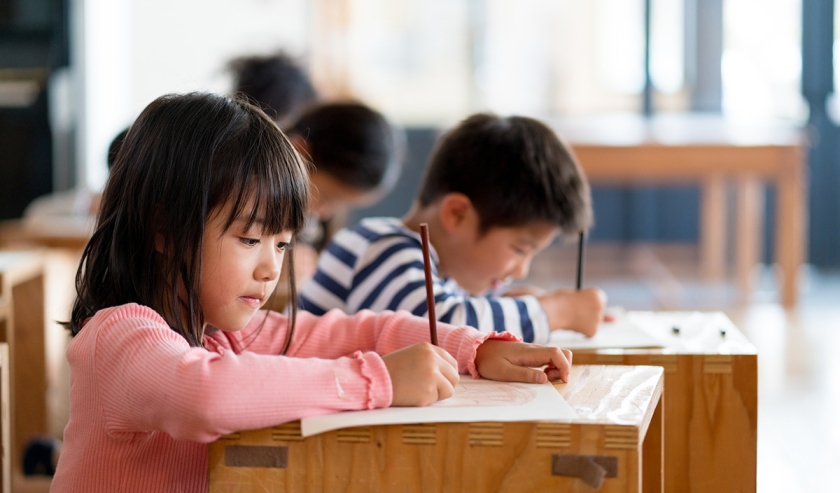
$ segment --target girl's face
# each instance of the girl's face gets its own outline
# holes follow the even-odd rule
[[[276,287],[280,274],[285,252],[288,248],[292,238],[291,231],[269,236],[262,231],[262,222],[258,219],[249,229],[245,229],[246,217],[237,218],[228,230],[223,230],[230,208],[229,204],[208,218],[204,233],[202,257],[203,273],[200,288],[200,301],[206,323],[224,331],[236,331],[244,328],[259,308],[265,303]],[[243,210],[251,210],[249,203]]]

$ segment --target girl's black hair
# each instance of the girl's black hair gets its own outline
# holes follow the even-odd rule
[[[202,346],[204,319],[199,300],[199,290],[202,274],[201,250],[207,216],[230,202],[232,206],[224,229],[228,229],[237,217],[246,217],[249,228],[258,218],[264,218],[264,232],[269,235],[291,230],[296,235],[304,225],[308,198],[308,176],[305,166],[289,141],[269,117],[256,107],[244,101],[210,94],[163,95],[151,103],[132,125],[123,143],[104,192],[96,230],[84,251],[76,277],[77,296],[69,325],[73,336],[82,330],[84,322],[99,310],[128,303],[136,303],[150,307],[162,315],[172,329],[183,336],[191,346]],[[290,343],[296,314],[295,303],[291,303],[292,311],[285,351]],[[295,300],[294,274],[289,272],[289,290]],[[293,251],[287,253],[287,267],[293,266]],[[251,199],[254,209],[244,210]]]

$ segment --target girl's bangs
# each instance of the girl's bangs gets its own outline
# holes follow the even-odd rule
[[[261,222],[263,232],[267,234],[277,234],[284,231],[291,231],[296,236],[305,225],[308,196],[308,181],[307,174],[291,145],[285,146],[267,146],[260,152],[255,152],[241,163],[243,173],[234,175],[242,178],[230,187],[230,198],[234,199],[227,222],[227,228],[238,218],[246,218],[246,228],[250,228],[254,223]],[[245,209],[250,205],[250,211]]]

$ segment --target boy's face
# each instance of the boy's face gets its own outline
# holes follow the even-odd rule
[[[238,218],[226,232],[223,228],[230,210],[226,207],[208,219],[204,233],[202,257],[202,276],[200,288],[200,302],[207,324],[226,331],[235,331],[244,328],[259,308],[265,303],[276,287],[280,274],[285,252],[293,236],[288,231],[277,235],[266,235],[262,230],[262,223],[258,221],[249,228],[245,229],[245,218]],[[250,210],[247,205],[244,210]]]
[[[516,227],[494,227],[480,235],[477,223],[460,236],[457,246],[446,253],[446,275],[450,276],[463,288],[473,295],[478,295],[497,287],[512,279],[521,279],[527,277],[531,261],[536,254],[548,246],[558,233],[557,227],[548,223],[534,223],[529,225]]]

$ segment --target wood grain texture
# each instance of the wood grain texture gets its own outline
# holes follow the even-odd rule
[[[661,474],[661,424],[656,422],[663,389],[663,371],[657,367],[575,366],[570,384],[554,385],[578,414],[578,418],[569,422],[475,423],[446,423],[423,425],[398,425],[369,427],[370,441],[353,443],[339,441],[339,430],[302,439],[286,439],[295,425],[240,432],[233,438],[222,438],[209,446],[209,476],[211,492],[249,492],[400,491],[413,492],[436,491],[553,491],[586,492],[596,491],[578,478],[552,475],[553,454],[578,454],[613,457],[618,464],[616,477],[604,479],[601,492],[661,492],[661,480],[642,481],[642,473],[650,470],[641,463],[650,456],[652,475]],[[227,467],[224,463],[225,448],[230,445],[275,446],[288,447],[288,468]],[[470,433],[477,430],[493,439],[487,444],[470,443]],[[609,433],[623,437],[626,445],[620,448],[607,448]],[[432,440],[406,444],[406,434],[420,434]],[[645,431],[653,438],[648,445]]]
[[[757,458],[757,350],[724,314],[631,312],[628,316],[636,323],[644,325],[655,332],[668,333],[677,320],[692,320],[684,323],[679,340],[669,347],[656,349],[609,350],[607,354],[612,365],[659,365],[665,369],[664,425],[665,475],[665,491],[669,493],[756,492]],[[574,355],[574,364],[605,363],[600,351],[577,351]],[[726,336],[721,335],[720,328],[726,329]]]
[[[11,493],[11,447],[10,398],[10,372],[8,344],[4,343],[0,343],[0,452],[2,455],[0,458],[0,492],[5,493]]]
[[[0,251],[0,304],[7,304],[1,331],[3,338],[0,342],[6,342],[9,348],[11,441],[10,456],[12,470],[17,471],[21,468],[22,451],[28,439],[33,435],[44,435],[47,431],[47,417],[46,398],[47,386],[45,348],[44,279],[42,254],[35,252],[14,252]]]

